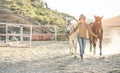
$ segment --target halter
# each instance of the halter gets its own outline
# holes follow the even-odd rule
[[[67,32],[71,32],[71,30],[72,30],[76,27],[77,23],[74,19],[70,19],[68,23],[67,24],[66,28]]]

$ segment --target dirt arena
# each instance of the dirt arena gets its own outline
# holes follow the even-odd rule
[[[111,42],[106,44],[104,42],[103,49],[103,56],[101,57],[99,57],[99,50],[97,45],[97,51],[96,55],[93,55],[93,53],[90,53],[89,50],[89,45],[87,42],[87,46],[86,48],[84,57],[84,61],[81,61],[79,54],[79,48],[77,51],[77,58],[73,58],[75,57],[69,54],[69,49],[68,42],[58,41],[54,42],[56,41],[43,42],[39,42],[40,45],[38,46],[34,46],[30,49],[31,48],[20,48],[4,47],[0,47],[0,73],[120,73],[120,50],[119,46],[120,40],[119,35],[115,34],[113,34],[113,36],[110,38],[112,39]],[[114,38],[111,38],[113,37],[114,35]]]

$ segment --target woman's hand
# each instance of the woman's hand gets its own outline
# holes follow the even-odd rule
[[[96,36],[95,34],[94,37],[98,38],[97,34]]]

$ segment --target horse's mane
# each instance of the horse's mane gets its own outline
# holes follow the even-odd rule
[[[94,22],[90,22],[89,24],[90,26],[94,24]]]

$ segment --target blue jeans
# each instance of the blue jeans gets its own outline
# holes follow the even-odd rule
[[[84,53],[85,48],[86,44],[86,38],[82,38],[78,36],[77,38],[78,40],[80,51],[80,55],[83,55]]]

